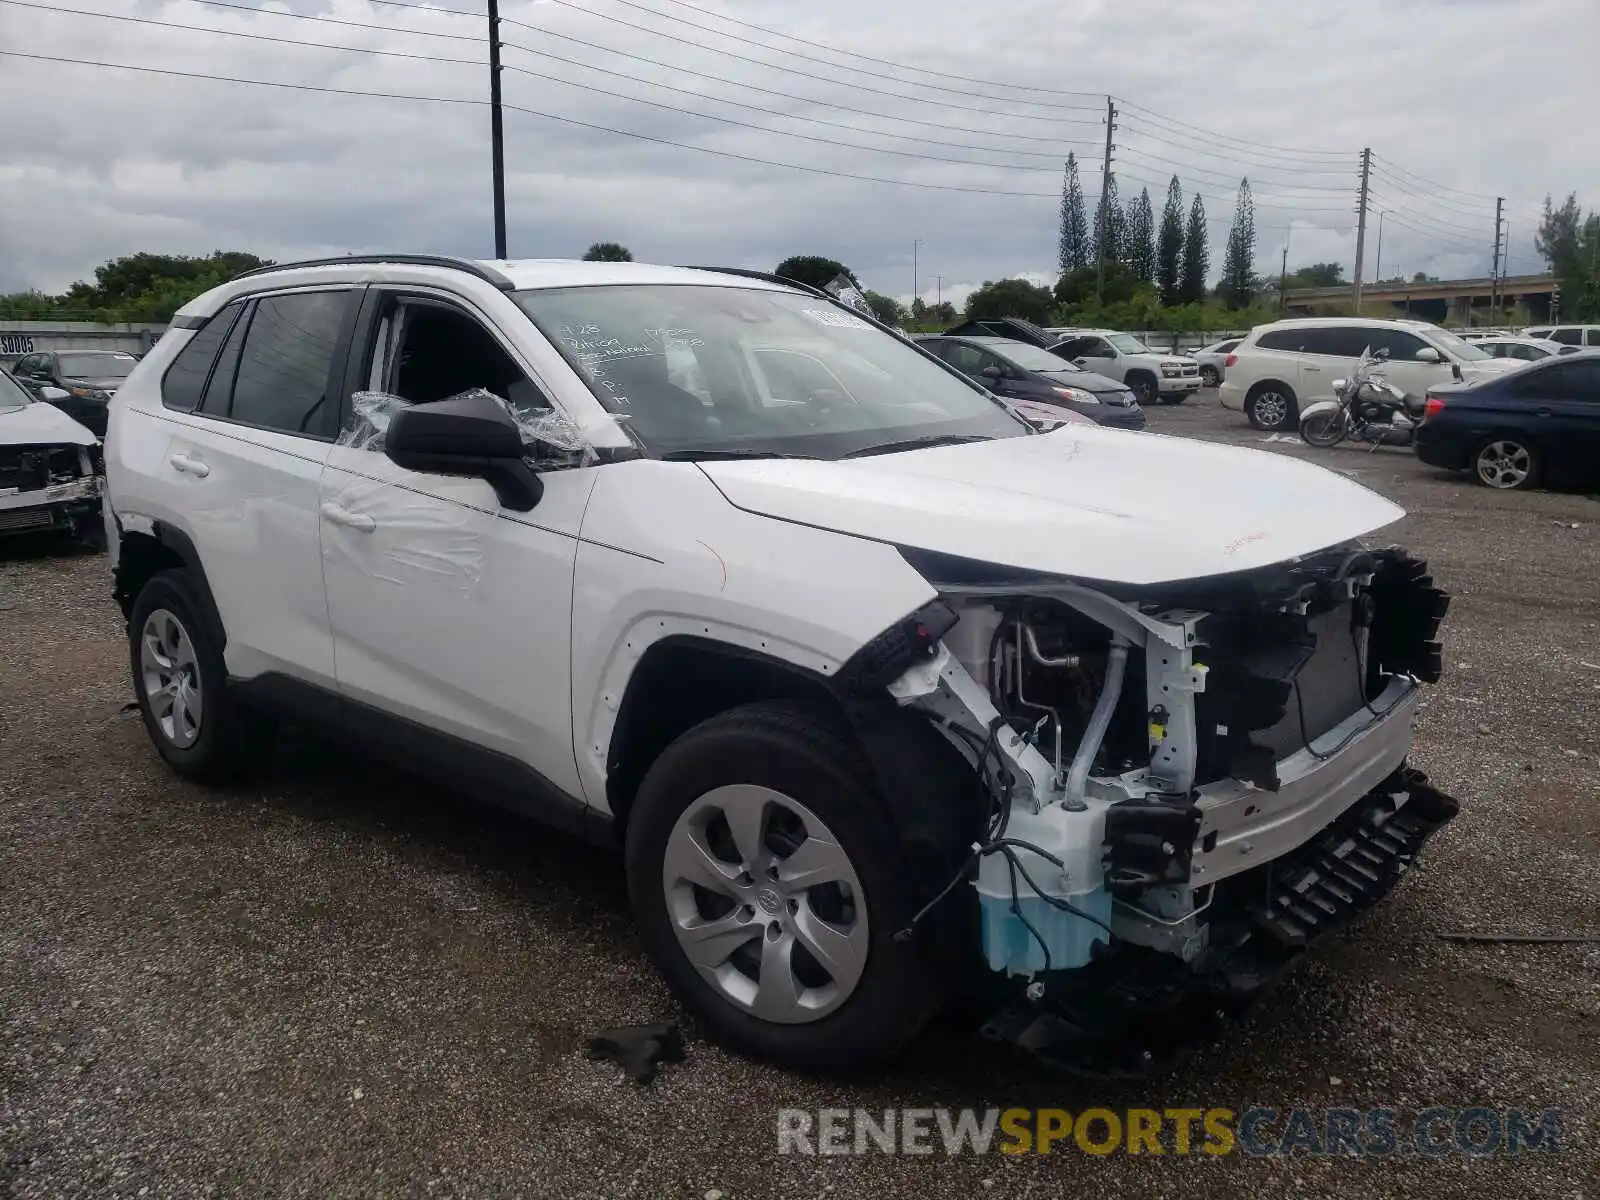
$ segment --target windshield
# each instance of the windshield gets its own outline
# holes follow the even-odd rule
[[[990,346],[997,354],[1024,370],[1049,373],[1082,371],[1076,365],[1042,348],[1021,342],[1008,342]]]
[[[1134,354],[1146,354],[1155,353],[1139,339],[1131,335],[1123,333],[1114,333],[1105,335],[1107,341],[1119,352]]]
[[[1436,328],[1428,330],[1428,335],[1437,346],[1453,357],[1465,361],[1478,361],[1493,358],[1479,347],[1445,330]]]
[[[4,369],[0,367],[0,411],[12,411],[26,406],[31,400],[29,393]]]
[[[1023,436],[1031,431],[994,399],[909,344],[827,300],[785,291],[708,285],[614,285],[516,292],[515,300],[573,364],[598,399],[644,448],[658,454],[705,452],[791,454],[835,458],[877,445],[933,438]]]
[[[123,378],[130,374],[137,361],[131,354],[100,352],[64,354],[59,356],[59,369],[63,378]]]

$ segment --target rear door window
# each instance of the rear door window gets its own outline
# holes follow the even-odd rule
[[[229,420],[300,436],[331,437],[338,403],[329,401],[334,392],[330,377],[335,351],[339,348],[353,293],[346,290],[268,295],[257,300],[245,332],[228,412]]]
[[[1304,340],[1304,329],[1279,329],[1264,332],[1257,340],[1256,345],[1261,349],[1279,351],[1298,351]]]
[[[175,410],[189,412],[199,407],[220,348],[244,306],[242,299],[227,305],[210,319],[190,340],[177,355],[164,375],[161,388],[163,404]]]
[[[1558,328],[1551,331],[1548,337],[1552,340],[1564,345],[1581,345],[1583,341],[1583,332],[1580,328],[1572,327]]]

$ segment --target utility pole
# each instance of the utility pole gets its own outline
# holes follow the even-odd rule
[[[1364,246],[1369,195],[1371,156],[1371,148],[1364,148],[1361,154],[1361,171],[1357,211],[1358,217],[1357,238],[1352,296],[1355,315],[1360,315],[1364,261]]]
[[[489,26],[489,53],[493,208],[495,255],[496,260],[504,260],[508,257],[505,206],[503,123],[501,88],[500,35],[500,21],[498,0],[487,0],[487,11]]]
[[[1497,197],[1496,204],[1495,227],[1491,284],[1491,323],[1498,324],[1498,313],[1500,305],[1499,294],[1499,282],[1502,248],[1502,223],[1504,197]]]
[[[1286,312],[1287,280],[1287,261],[1290,239],[1292,235],[1292,223],[1286,231],[1286,236],[1282,254],[1282,260],[1279,295],[1280,301],[1280,313]]]
[[[918,298],[918,258],[920,243],[920,239],[914,239],[913,244],[913,302]]]
[[[936,307],[942,307],[942,273],[936,276]]]
[[[1100,201],[1099,237],[1096,250],[1097,258],[1096,297],[1097,303],[1102,300],[1106,263],[1106,239],[1110,229],[1108,206],[1109,183],[1115,145],[1113,139],[1116,128],[1117,110],[1112,97],[1107,95],[1106,133],[1102,172],[1102,185]]]
[[[1381,267],[1381,255],[1384,219],[1385,213],[1380,209],[1379,219],[1374,277],[1375,284],[1381,284],[1382,280]]]

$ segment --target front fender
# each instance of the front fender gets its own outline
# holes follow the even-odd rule
[[[1330,415],[1338,410],[1339,406],[1336,400],[1320,400],[1299,408],[1299,418],[1301,422],[1305,422],[1310,418],[1321,415]]]

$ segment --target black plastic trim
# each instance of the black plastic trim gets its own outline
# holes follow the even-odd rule
[[[279,715],[288,722],[309,725],[353,739],[364,752],[597,845],[616,847],[619,841],[609,817],[566,793],[532,767],[514,758],[281,673],[269,673],[246,680],[229,679],[229,690],[244,704]]]
[[[201,316],[180,314],[173,317],[169,323],[172,328],[187,330],[197,330],[204,327],[211,318]]]

